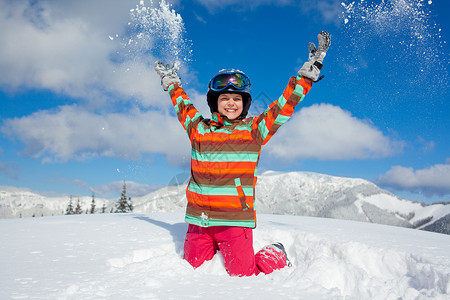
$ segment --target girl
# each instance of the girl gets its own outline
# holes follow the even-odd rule
[[[290,264],[282,244],[278,243],[267,246],[254,255],[252,229],[256,227],[256,218],[254,204],[257,168],[262,145],[266,144],[281,125],[285,123],[293,113],[295,106],[301,102],[311,87],[313,82],[320,80],[319,75],[323,60],[330,44],[330,35],[323,30],[318,36],[319,44],[317,50],[312,42],[309,46],[309,59],[299,71],[297,77],[291,77],[287,86],[280,98],[274,102],[258,117],[246,118],[252,99],[250,92],[251,85],[250,80],[244,72],[232,69],[222,70],[210,80],[207,99],[212,115],[211,119],[206,119],[196,110],[181,86],[181,81],[177,74],[180,65],[177,61],[172,67],[160,62],[155,62],[155,69],[161,78],[163,89],[169,92],[180,122],[186,131],[192,145],[191,158],[191,177],[186,191],[187,205],[185,220],[189,224],[184,246],[184,257],[194,268],[198,267],[205,261],[212,259],[218,249],[223,255],[227,272],[234,276],[247,276],[256,275],[262,272],[267,274]]]

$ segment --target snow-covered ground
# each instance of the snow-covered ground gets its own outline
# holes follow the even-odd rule
[[[259,215],[254,244],[255,252],[268,243],[282,241],[294,266],[270,274],[243,278],[227,276],[220,254],[196,270],[182,259],[184,237],[187,226],[183,220],[183,213],[170,213],[73,215],[65,216],[0,220],[0,299],[344,299],[450,299],[450,236],[416,230],[369,223],[320,218],[276,215]]]

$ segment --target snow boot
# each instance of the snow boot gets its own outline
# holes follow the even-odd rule
[[[281,243],[277,243],[266,246],[259,251],[255,255],[255,262],[258,269],[265,274],[269,274],[276,270],[281,269],[287,266],[290,267],[292,265],[288,259],[284,247]]]
[[[292,264],[288,258],[288,257],[283,244],[279,242],[273,244],[271,245],[276,247],[283,252],[286,258],[286,263],[288,267],[292,267]]]

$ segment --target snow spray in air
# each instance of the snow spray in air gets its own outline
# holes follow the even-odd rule
[[[154,4],[152,0],[149,1],[149,5],[146,6],[143,0],[138,4],[135,8],[130,10],[130,21],[128,24],[128,34],[129,38],[124,44],[129,59],[137,59],[146,61],[150,64],[153,64],[155,60],[159,60],[167,62],[182,61],[187,62],[191,61],[192,54],[191,43],[186,37],[186,32],[182,16],[171,9],[169,4],[163,0],[158,4]]]
[[[431,9],[433,4],[431,0],[386,0],[376,1],[358,0],[360,1],[342,1],[343,40],[340,41],[339,58],[349,73],[357,76],[359,71],[369,70],[373,74],[381,75],[394,83],[397,81],[402,83],[409,82],[414,86],[423,85],[424,80],[432,83],[431,90],[440,90],[449,83],[446,68],[448,61],[443,49],[445,42],[442,37],[440,28],[433,20]],[[430,90],[426,93],[434,92]]]
[[[189,63],[192,59],[192,42],[186,38],[186,31],[183,19],[179,13],[172,9],[170,4],[163,0],[149,1],[140,0],[136,7],[129,11],[130,18],[126,28],[126,32],[122,35],[109,36],[109,40],[118,42],[119,46],[115,52],[111,53],[110,59],[118,64],[116,66],[126,73],[132,71],[139,74],[149,72],[157,76],[154,71],[153,66],[156,60],[162,61],[171,64],[176,61],[180,61],[184,63]],[[142,175],[149,169],[146,162],[140,162],[129,166],[128,169],[117,169],[120,178],[129,181]],[[130,81],[135,79],[137,77],[131,77]],[[150,102],[145,102],[145,107]]]

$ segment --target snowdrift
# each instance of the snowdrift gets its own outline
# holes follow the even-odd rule
[[[152,213],[148,214],[101,214],[0,220],[1,255],[0,266],[0,299],[236,299],[361,299],[450,299],[450,236],[405,228],[350,221],[293,216],[259,215],[254,244],[255,251],[275,241],[282,241],[294,266],[266,275],[260,275],[246,278],[229,277],[225,270],[220,253],[196,270],[182,259],[184,237],[187,227],[182,213]]]

